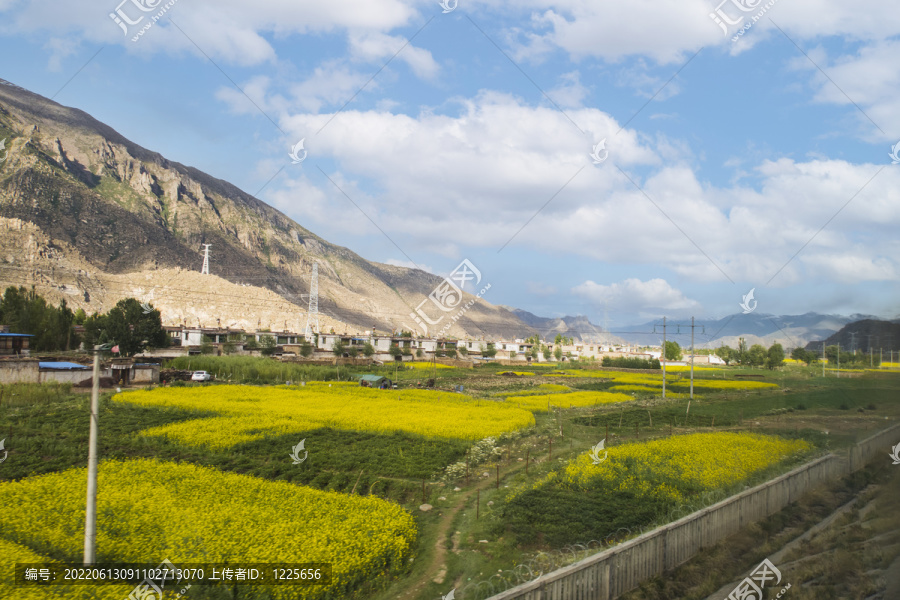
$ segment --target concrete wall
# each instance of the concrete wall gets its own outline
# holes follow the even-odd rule
[[[900,425],[895,425],[851,447],[845,456],[829,455],[806,464],[786,474],[669,524],[559,570],[491,597],[489,600],[574,600],[579,599],[612,600],[637,587],[642,582],[687,562],[701,549],[709,547],[754,522],[776,513],[814,488],[862,468],[870,460],[881,457],[885,460],[900,430]]]
[[[26,360],[6,360],[0,361],[0,384],[21,383],[40,383],[39,361],[34,359]]]
[[[87,379],[92,377],[92,369],[85,370],[41,370],[39,383],[47,383],[52,382],[77,384]]]
[[[159,383],[160,379],[160,365],[145,365],[140,366],[136,365],[133,371],[132,383]]]

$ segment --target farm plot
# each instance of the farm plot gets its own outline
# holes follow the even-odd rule
[[[264,590],[273,598],[298,598],[351,597],[352,591],[400,570],[418,536],[414,518],[400,506],[377,498],[342,494],[222,472],[206,467],[153,460],[104,461],[99,465],[97,519],[97,562],[147,563],[149,557],[168,558],[174,563],[218,563],[233,562],[286,563],[319,562],[332,563],[332,582],[329,586],[273,587]],[[19,508],[0,513],[0,548],[7,547],[19,561],[49,558],[70,563],[81,562],[86,490],[85,468],[71,470],[0,484],[0,504]],[[5,580],[0,582],[0,597],[29,597],[4,593]]]

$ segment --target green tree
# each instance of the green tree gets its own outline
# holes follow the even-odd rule
[[[551,356],[552,356],[552,352],[549,346],[545,345],[542,345],[542,353],[545,360],[550,360]]]
[[[766,348],[760,344],[753,344],[747,352],[746,361],[747,365],[755,367],[765,365],[768,355]]]
[[[724,344],[715,351],[716,355],[720,358],[725,362],[726,366],[730,364],[730,362],[734,361],[736,357],[736,351],[728,346]]]
[[[244,349],[250,351],[254,351],[259,349],[259,343],[254,335],[244,335]]]
[[[367,358],[371,358],[375,353],[375,349],[373,345],[369,342],[365,342],[363,346],[362,351],[363,355]]]
[[[34,335],[29,344],[31,349],[39,351],[50,351],[74,349],[80,344],[80,340],[74,332],[75,314],[69,309],[64,299],[57,308],[48,304],[43,297],[23,287],[8,287],[0,303],[0,321],[9,326],[10,332]]]
[[[681,359],[682,355],[682,350],[680,346],[677,342],[666,340],[665,343],[665,356],[666,360],[673,361],[677,361]]]
[[[121,353],[126,356],[131,356],[148,348],[162,348],[168,345],[169,337],[162,326],[160,312],[155,309],[146,314],[140,303],[135,298],[128,298],[119,301],[106,315],[93,315],[85,320],[85,347],[92,348],[95,344],[112,343],[118,345]]]
[[[212,354],[213,350],[213,343],[212,338],[206,335],[201,335],[200,353],[203,355],[207,355]]]
[[[418,358],[422,358],[424,357],[424,353],[422,349],[420,348],[416,350],[416,357]]]
[[[480,345],[480,349],[482,357],[489,358],[496,356],[497,351],[493,343],[489,343],[486,348],[484,345]]]
[[[338,339],[334,341],[332,347],[332,351],[336,357],[341,358],[345,354],[345,349],[344,345],[342,341]]]
[[[737,362],[743,365],[747,359],[747,345],[745,340],[741,337],[739,340],[738,346],[736,350],[737,355],[735,358]]]
[[[351,346],[348,350],[348,357],[356,359],[359,355],[359,349],[355,346]]]
[[[819,358],[818,352],[809,351],[801,347],[795,347],[791,353],[791,358],[795,360],[805,362],[808,367],[813,362],[817,362]]]
[[[561,361],[563,356],[563,352],[561,347],[560,346],[556,346],[553,352],[553,354],[557,361]]]
[[[302,357],[307,358],[311,357],[314,353],[314,349],[311,343],[304,339],[300,343],[299,353]]]
[[[766,367],[771,370],[777,367],[781,367],[784,363],[785,353],[782,345],[778,343],[775,343],[767,350]]]
[[[76,325],[83,325],[87,317],[85,312],[81,307],[75,311],[74,316]]]
[[[390,355],[394,358],[395,361],[402,360],[403,353],[399,345],[394,344],[390,346],[389,351]]]
[[[466,356],[468,355],[468,350],[466,346],[465,345],[461,345],[458,349],[458,351],[461,355]]]
[[[277,348],[277,341],[275,337],[269,335],[265,335],[260,338],[260,344],[261,354],[264,356],[272,356],[275,352]]]

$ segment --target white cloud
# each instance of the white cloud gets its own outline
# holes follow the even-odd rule
[[[675,312],[699,308],[699,303],[687,297],[664,280],[658,278],[645,281],[633,278],[608,285],[602,285],[590,280],[572,288],[572,293],[586,299],[598,308],[646,313],[655,309],[664,309]]]
[[[522,247],[544,252],[580,255],[606,262],[663,266],[693,281],[743,281],[764,283],[787,264],[771,285],[786,285],[810,274],[831,276],[814,260],[873,236],[885,241],[900,224],[900,171],[888,167],[866,185],[880,167],[837,160],[796,161],[788,158],[745,165],[754,172],[754,187],[739,182],[718,189],[699,179],[691,165],[692,155],[683,142],[640,136],[626,128],[617,137],[618,124],[608,115],[593,108],[566,111],[589,135],[584,137],[561,112],[546,106],[529,106],[510,96],[487,91],[470,100],[459,100],[463,110],[457,117],[424,112],[416,117],[379,111],[344,111],[317,136],[307,137],[310,156],[335,160],[336,174],[356,203],[409,252],[430,251],[453,256],[459,244],[498,248],[515,236],[506,253]],[[290,216],[352,231],[362,222],[353,217],[339,221],[301,203]],[[332,115],[299,115],[284,119],[283,128],[299,137],[318,130]],[[897,276],[897,254],[886,253],[885,262],[857,272],[861,278],[894,280]],[[604,165],[592,165],[589,155],[591,144],[606,136],[610,157]],[[327,181],[315,180],[336,207],[348,203]],[[638,190],[619,168],[643,189]]]
[[[429,51],[413,46],[407,39],[401,36],[391,36],[381,33],[370,31],[354,31],[349,35],[350,52],[355,58],[368,62],[386,62],[396,55],[396,59],[406,62],[418,77],[430,79],[437,75],[439,68]]]

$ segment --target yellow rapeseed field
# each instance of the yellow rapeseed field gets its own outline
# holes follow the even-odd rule
[[[534,416],[526,410],[501,402],[478,400],[459,394],[421,390],[394,391],[342,386],[267,387],[223,385],[131,391],[114,395],[114,401],[157,407],[168,407],[213,412],[217,415],[143,430],[142,435],[166,436],[188,445],[225,448],[268,436],[296,433],[324,427],[339,429],[387,433],[399,431],[435,438],[478,440],[535,425]]]
[[[97,562],[159,563],[168,558],[173,563],[269,562],[274,563],[331,562],[333,583],[329,586],[289,586],[268,588],[274,598],[299,598],[340,597],[363,582],[374,581],[403,565],[417,536],[414,518],[399,506],[375,497],[360,497],[219,471],[205,467],[152,460],[104,461],[99,464],[97,518]],[[39,554],[61,556],[68,562],[79,562],[82,556],[86,489],[86,469],[76,469],[0,484],[0,506],[16,508],[0,512],[0,535],[8,544],[0,546],[6,564],[12,556],[18,560],[42,560]],[[29,598],[17,589],[14,598]]]
[[[552,473],[533,487],[556,483],[579,487],[595,487],[632,492],[639,496],[649,496],[668,501],[680,501],[692,494],[721,488],[744,480],[754,473],[775,464],[792,455],[809,451],[813,447],[808,442],[748,433],[718,432],[685,435],[639,443],[631,443],[607,448],[608,457],[595,465],[590,453],[583,454],[567,464],[561,475]]]
[[[575,377],[607,379],[619,384],[662,388],[662,371],[657,374],[620,372],[621,371],[577,370],[568,370],[561,374],[548,373],[558,377]],[[777,384],[768,382],[695,378],[694,383],[695,390],[699,388],[710,390],[746,390],[769,389],[778,388]],[[690,383],[689,375],[685,372],[685,368],[681,367],[678,374],[670,374],[672,369],[667,367],[666,381],[667,391],[670,386],[678,387],[679,391],[685,391],[689,389]],[[710,368],[700,369],[695,368],[695,372],[700,371],[719,371],[719,369]]]
[[[614,392],[650,392],[661,396],[661,383],[659,387],[653,387],[627,384],[625,385],[616,385],[609,388],[609,391]],[[684,398],[689,396],[682,393],[668,391],[670,390],[667,386],[666,398]],[[699,395],[695,394],[694,397],[699,399]]]
[[[492,395],[495,396],[518,396],[541,395],[545,395],[549,393],[561,393],[570,392],[571,388],[565,385],[553,384],[542,384],[532,388],[528,388],[512,392],[508,391],[497,392]]]
[[[547,412],[549,406],[564,408],[580,407],[629,401],[633,401],[635,397],[625,394],[595,391],[579,391],[568,393],[558,393],[541,396],[537,395],[523,396],[511,396],[506,399],[506,403],[534,412]]]
[[[61,566],[59,562],[34,552],[23,546],[0,538],[0,554],[3,558],[0,564],[0,598],[6,599],[25,600],[124,600],[135,586],[110,584],[100,585],[55,585],[43,587],[18,587],[14,585],[14,572],[16,563],[50,563]]]

